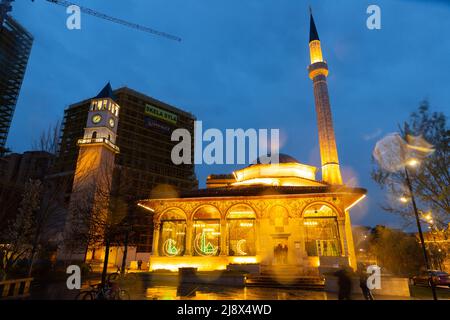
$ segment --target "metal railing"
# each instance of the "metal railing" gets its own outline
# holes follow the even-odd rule
[[[79,139],[77,142],[78,145],[86,144],[90,144],[103,143],[107,145],[115,151],[118,152],[120,151],[119,147],[106,138],[89,138],[87,139]]]
[[[21,279],[15,279],[3,281],[0,282],[0,295],[1,293],[0,299],[19,299],[28,297],[30,294],[30,285],[34,278],[25,278]]]

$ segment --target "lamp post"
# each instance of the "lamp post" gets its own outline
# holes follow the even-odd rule
[[[408,170],[407,165],[415,166],[418,164],[417,160],[410,160],[404,167],[405,175],[406,179],[406,183],[408,187],[415,216],[418,230],[419,236],[421,243],[427,271],[431,270],[428,255],[426,249],[423,235],[419,217],[419,213],[416,205],[415,198],[413,193],[413,189],[410,178]],[[430,273],[429,274],[429,284],[430,282],[433,298],[435,300],[437,300],[436,290]]]

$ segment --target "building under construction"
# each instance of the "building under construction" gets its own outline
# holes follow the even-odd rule
[[[0,30],[0,155],[4,153],[6,142],[19,94],[33,42],[33,37],[27,30],[11,17],[6,15],[1,21]]]
[[[188,191],[197,188],[198,183],[195,175],[193,160],[191,164],[175,165],[171,159],[171,151],[178,141],[171,141],[171,133],[178,128],[186,128],[191,134],[193,151],[194,137],[194,124],[195,118],[192,114],[133,90],[125,87],[112,91],[109,83],[96,97],[113,97],[115,102],[120,106],[120,114],[117,129],[117,138],[115,142],[120,151],[114,158],[114,172],[112,182],[112,192],[134,203],[139,199],[148,197],[152,193],[160,191],[167,192],[168,188],[175,192]],[[66,180],[73,181],[80,149],[78,142],[83,137],[90,110],[92,99],[90,98],[71,105],[65,110],[59,151],[52,176],[62,178]],[[133,224],[133,229],[137,235],[137,253],[151,253],[153,230],[152,216],[147,213],[139,207],[134,207],[134,215],[138,217]],[[67,195],[71,193],[73,182],[68,182]]]

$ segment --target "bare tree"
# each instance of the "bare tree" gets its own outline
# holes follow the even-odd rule
[[[42,131],[37,140],[32,143],[32,150],[39,151],[44,151],[56,155],[58,151],[59,147],[59,141],[61,133],[61,122],[57,120],[54,124],[50,125],[47,129]]]
[[[57,235],[61,228],[61,222],[66,211],[66,205],[65,200],[66,192],[71,183],[70,177],[58,177],[56,178],[46,178],[42,184],[43,190],[39,209],[36,213],[35,218],[35,231],[32,243],[32,249],[30,259],[30,264],[28,274],[31,276],[35,259],[41,252],[41,248],[48,248],[53,243],[55,243]]]
[[[121,232],[120,236],[116,236],[115,241],[121,242],[124,248],[121,267],[121,274],[125,273],[128,250],[129,245],[135,245],[137,241],[138,230],[136,230],[136,224],[139,219],[136,210],[139,197],[136,193],[136,189],[133,183],[132,175],[130,169],[122,166],[116,166],[114,172],[114,186],[111,193],[112,210],[116,213],[117,216],[122,216],[121,222],[118,227]]]
[[[40,206],[42,191],[42,183],[38,180],[30,180],[26,185],[22,201],[19,210],[19,212],[14,221],[11,221],[2,237],[3,243],[0,247],[1,257],[1,266],[4,273],[2,278],[6,278],[7,274],[14,266],[19,259],[26,257],[29,253],[33,254],[33,246],[32,244],[37,232],[36,216]]]
[[[97,159],[93,158],[88,162],[79,161],[79,165],[86,166],[77,169],[78,175],[76,178],[69,208],[69,219],[67,224],[65,241],[66,249],[75,254],[82,255],[84,260],[86,257],[87,250],[97,250],[104,249],[104,256],[102,278],[102,283],[105,283],[107,272],[110,246],[128,246],[129,238],[129,230],[131,223],[128,218],[128,211],[129,199],[121,193],[124,189],[118,188],[113,189],[113,177],[114,163],[103,159],[99,166],[90,165],[89,163],[96,163]],[[91,167],[95,169],[90,170]]]

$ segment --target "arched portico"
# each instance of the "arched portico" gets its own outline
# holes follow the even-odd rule
[[[256,213],[252,207],[247,204],[241,204],[235,204],[229,208],[226,214],[226,242],[228,251],[226,255],[242,257],[255,256],[257,248],[257,224]]]

